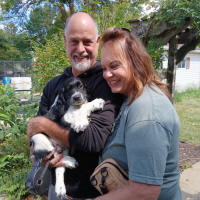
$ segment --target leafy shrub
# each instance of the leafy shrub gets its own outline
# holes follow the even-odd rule
[[[0,160],[0,193],[8,194],[8,199],[13,200],[13,199],[17,199],[21,200],[22,198],[28,194],[28,193],[25,187],[25,182],[27,174],[31,167],[31,164],[29,160],[29,153],[27,136],[24,134],[22,134],[18,136],[13,134],[14,135],[10,135],[10,137],[6,139],[2,145],[0,151],[4,153],[2,154]]]
[[[15,95],[14,88],[7,84],[4,87],[3,83],[2,85],[0,85],[0,120],[3,120],[6,126],[7,125],[13,126],[15,121],[17,118],[17,106],[19,105],[19,101],[17,99]]]
[[[4,85],[0,85],[0,119],[1,123],[0,130],[0,141],[2,141],[7,137],[8,137],[13,134],[18,135],[22,133],[26,133],[26,124],[27,118],[34,116],[38,108],[38,102],[34,102],[30,104],[25,105],[21,105],[19,100],[17,98],[13,88],[9,85],[7,83],[4,87]]]
[[[34,102],[29,104],[21,105],[19,101],[16,97],[14,90],[9,86],[0,86],[1,93],[0,98],[1,111],[3,115],[0,115],[0,120],[4,122],[4,126],[0,126],[0,180],[0,192],[8,195],[7,199],[10,200],[16,199],[17,200],[21,200],[29,194],[25,186],[26,177],[32,165],[29,159],[29,148],[28,141],[26,133],[27,122],[28,118],[33,117],[38,109],[38,102]]]
[[[38,91],[42,91],[42,90],[48,81],[57,75],[63,73],[64,69],[69,66],[69,62],[67,59],[66,52],[64,46],[64,34],[62,30],[60,33],[56,34],[50,39],[46,39],[46,44],[42,46],[37,46],[39,45],[35,44],[34,48],[36,60],[33,67],[34,71],[34,75],[33,79],[34,81],[34,85],[38,85]]]

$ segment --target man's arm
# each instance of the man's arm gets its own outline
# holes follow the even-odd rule
[[[38,117],[36,117],[30,120],[29,120],[27,128],[27,133],[29,140],[30,138],[30,137],[38,133],[44,133],[56,140],[60,142],[64,145],[68,147],[69,147],[68,137],[69,131],[66,129],[64,129],[61,127],[56,123],[44,117],[40,116]]]
[[[128,184],[125,186],[124,187],[112,192],[109,192],[108,194],[95,198],[95,200],[157,200],[158,196],[159,196],[161,187],[156,185],[151,185],[140,183],[133,181],[131,181],[129,180]]]
[[[64,145],[69,148],[68,135],[69,134],[68,130],[64,129],[61,127],[56,123],[44,117],[40,117],[42,116],[38,117],[37,117],[30,120],[29,121],[27,128],[27,133],[29,140],[30,138],[30,137],[38,133],[42,132],[46,134],[54,139],[59,141]],[[64,164],[61,160],[63,157],[62,152],[61,154],[57,154],[57,155],[55,158],[51,159],[50,165],[51,167],[55,167],[64,166]],[[49,159],[50,159],[55,152],[55,150],[54,149],[51,153],[44,158],[43,162],[44,166]],[[34,162],[34,158],[32,158],[33,149],[33,145],[31,145],[30,150],[31,161]]]
[[[56,123],[46,118],[41,116],[33,118],[34,119],[29,120],[27,128],[27,134],[29,138],[34,135],[41,132],[46,134],[56,140],[57,140],[63,144],[68,147],[70,146],[69,143],[74,146],[76,146],[76,149],[80,149],[84,151],[94,152],[98,152],[101,151],[104,146],[106,140],[111,131],[113,122],[114,120],[114,106],[109,102],[111,101],[107,101],[102,111],[95,112],[91,114],[90,119],[90,123],[89,125],[84,132],[80,133],[77,133],[72,130],[65,129],[60,126]]]
[[[90,152],[97,153],[101,151],[103,149],[108,136],[110,135],[115,116],[115,107],[111,102],[109,99],[105,104],[103,110],[98,111],[91,113],[90,117],[90,122],[87,128],[81,133],[77,133],[72,130],[70,130],[69,135],[69,143],[74,149],[79,150],[85,152]]]

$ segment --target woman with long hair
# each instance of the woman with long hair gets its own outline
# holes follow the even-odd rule
[[[166,84],[163,83],[154,70],[151,59],[140,40],[126,29],[114,27],[107,30],[102,37],[102,41],[101,62],[103,70],[103,75],[113,93],[121,93],[124,97],[124,102],[117,118],[111,135],[108,139],[102,155],[102,160],[109,158],[113,158],[128,174],[129,180],[127,185],[117,190],[97,198],[99,200],[153,200],[157,199],[162,200],[181,200],[181,193],[179,183],[178,150],[179,124],[179,120],[175,110],[170,100],[170,96],[167,90]]]

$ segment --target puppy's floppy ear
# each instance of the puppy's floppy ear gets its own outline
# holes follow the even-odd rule
[[[52,105],[50,110],[49,111],[46,115],[46,117],[54,121],[56,121],[60,120],[60,119],[64,114],[64,110],[63,112],[64,108],[63,99],[64,98],[63,93],[59,93],[56,98],[53,105]]]
[[[66,92],[64,88],[62,88],[59,93],[58,98],[57,105],[56,103],[57,117],[59,114],[59,117],[61,117],[65,114],[69,107],[69,105],[67,101],[64,96],[64,92]]]
[[[64,97],[64,93],[65,91],[64,87],[62,87],[59,92],[58,94],[59,98],[58,96],[58,102],[56,103],[61,104],[62,104],[66,101]]]

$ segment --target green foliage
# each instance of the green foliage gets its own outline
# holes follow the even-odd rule
[[[192,167],[192,164],[188,163],[190,164],[186,164],[179,167],[183,170],[184,170]]]
[[[164,48],[160,41],[157,39],[153,39],[148,42],[147,50],[150,55],[152,59],[153,65],[155,69],[161,69],[162,67],[162,63],[163,61],[162,56],[164,52]]]
[[[25,186],[26,177],[32,165],[29,159],[29,146],[27,137],[26,133],[27,121],[28,118],[33,117],[38,109],[38,102],[27,104],[20,105],[20,103],[15,93],[13,88],[8,85],[4,86],[0,84],[0,99],[1,111],[0,120],[3,121],[4,126],[0,126],[1,128],[0,132],[1,136],[0,141],[0,193],[7,194],[10,200],[16,199],[17,200],[21,200],[29,194]]]
[[[97,0],[92,2],[92,6],[88,7],[87,5],[83,6],[82,11],[88,12],[89,13],[96,19],[99,29],[100,33],[102,33],[108,28],[113,26],[117,26],[127,28],[129,28],[128,20],[137,18],[140,16],[141,10],[141,2],[143,1],[134,1],[126,0],[120,1],[122,0],[112,1],[99,1]]]
[[[35,115],[36,111],[38,108],[38,102],[36,102],[26,105],[20,105],[20,102],[15,93],[14,88],[13,88],[8,84],[4,85],[0,85],[0,119],[1,123],[0,130],[0,141],[2,141],[14,134],[15,135],[19,135],[26,132],[26,119]]]
[[[7,194],[8,196],[7,200],[8,199],[13,200],[13,199],[20,200],[25,196],[27,196],[28,192],[26,188],[25,187],[25,183],[27,174],[31,168],[31,164],[29,160],[29,154],[27,136],[24,134],[18,135],[20,136],[12,135],[6,139],[2,145],[0,151],[4,153],[3,154],[0,158],[0,193]]]
[[[45,44],[45,37],[49,37],[48,38],[54,33],[56,33],[60,30],[64,28],[64,23],[61,19],[61,17],[58,13],[57,15],[57,11],[55,7],[51,7],[50,5],[46,3],[41,7],[37,7],[31,11],[29,20],[26,24],[25,22],[25,27],[29,35],[31,36],[32,40],[33,40],[40,44]]]
[[[12,126],[14,125],[17,118],[17,106],[19,105],[19,101],[17,99],[15,95],[14,88],[13,88],[8,84],[7,83],[4,87],[3,83],[1,86],[0,84],[0,100],[1,104],[0,105],[0,111],[1,115],[0,120],[3,120],[5,124],[6,125],[10,124],[8,125]]]
[[[33,78],[35,83],[34,84],[39,86],[38,89],[39,91],[43,91],[42,90],[48,81],[57,75],[63,73],[64,69],[68,66],[69,66],[69,62],[66,57],[66,54],[64,46],[64,34],[62,30],[60,33],[54,34],[52,38],[46,40],[46,44],[42,46],[38,46],[36,43],[34,47],[35,52],[35,56],[36,60],[34,64],[34,76]]]
[[[181,102],[185,99],[194,98],[200,98],[200,89],[189,89],[183,92],[175,92],[175,102]]]
[[[200,28],[199,16],[200,5],[200,1],[198,0],[190,0],[192,1],[184,0],[180,0],[176,1],[166,0],[168,1],[161,0],[160,3],[160,7],[159,11],[156,16],[155,19],[157,22],[164,21],[169,23],[174,24],[177,26],[181,26],[183,23],[186,17],[190,17],[192,22],[192,26],[198,29]]]
[[[0,60],[19,60],[17,61],[26,60],[30,60],[31,56],[30,40],[28,35],[25,33],[18,33],[14,32],[14,33],[10,30],[4,31],[6,30],[0,30]]]

